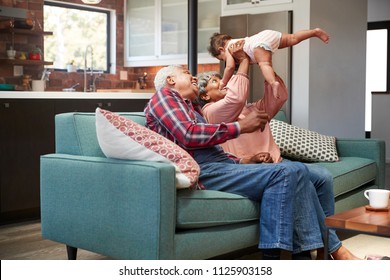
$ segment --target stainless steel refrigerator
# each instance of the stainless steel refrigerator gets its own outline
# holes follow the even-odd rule
[[[278,12],[259,14],[247,14],[231,16],[224,16],[220,18],[220,32],[227,34],[234,38],[241,38],[255,34],[266,29],[271,29],[286,33],[291,33],[292,12],[286,11]],[[285,112],[290,121],[291,107],[291,48],[286,48],[284,49],[278,49],[273,55],[273,67],[275,71],[284,81],[288,88],[289,98],[282,110]],[[248,101],[252,102],[256,101],[263,96],[264,90],[264,79],[258,65],[256,64],[250,66],[250,72],[251,90]],[[222,73],[225,66],[225,62],[220,62],[221,72]]]

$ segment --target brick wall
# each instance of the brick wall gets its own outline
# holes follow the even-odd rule
[[[137,79],[142,76],[144,72],[148,72],[147,87],[152,88],[155,74],[162,67],[124,67],[124,27],[124,0],[103,0],[98,6],[111,9],[115,9],[117,18],[116,29],[117,46],[116,47],[116,74],[102,74],[96,82],[97,88],[135,88]],[[46,91],[59,91],[78,83],[82,85],[76,89],[81,92],[83,89],[83,73],[69,73],[61,71],[52,71]],[[1,0],[0,5],[27,9],[34,12],[36,19],[43,25],[43,0]],[[37,45],[43,47],[43,38],[31,36],[18,36],[15,36],[15,49],[21,51],[29,51],[31,47]],[[0,66],[0,77],[3,77],[7,83],[23,84],[21,77],[13,77],[13,66]],[[43,70],[43,66],[23,66],[24,70],[24,74],[32,75],[32,79],[38,79]],[[0,55],[5,56],[6,51],[11,44],[9,36],[0,36]],[[209,71],[219,71],[219,64],[198,65],[198,72]],[[128,74],[128,80],[124,81],[120,79],[120,71],[126,71]],[[81,0],[63,0],[62,2],[82,4]]]

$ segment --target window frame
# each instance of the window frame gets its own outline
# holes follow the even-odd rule
[[[390,21],[380,21],[378,22],[369,22],[367,26],[367,30],[374,30],[383,29],[387,29],[387,35],[388,33],[387,40],[387,56],[386,83],[386,92],[390,93]],[[382,92],[371,92],[374,93],[384,93]]]
[[[116,55],[114,51],[115,49],[114,42],[116,42],[115,29],[116,31],[116,17],[115,10],[104,8],[83,5],[64,2],[50,1],[43,1],[43,6],[51,6],[65,8],[102,13],[107,15],[107,25],[106,27],[107,31],[106,60],[106,69],[103,73],[108,73],[115,74],[116,68]],[[55,71],[62,71],[66,73],[67,69],[58,68],[54,68]],[[83,69],[78,70],[83,72]]]

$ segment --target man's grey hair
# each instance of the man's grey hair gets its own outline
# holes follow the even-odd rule
[[[160,69],[157,73],[154,80],[154,85],[157,92],[167,85],[167,77],[170,76],[174,76],[176,69],[178,68],[182,69],[184,67],[180,65],[170,65]]]
[[[198,74],[198,81],[199,95],[206,93],[206,89],[205,89],[209,81],[212,77],[217,77],[221,79],[222,79],[221,74],[215,71],[208,71],[210,72],[205,72]]]

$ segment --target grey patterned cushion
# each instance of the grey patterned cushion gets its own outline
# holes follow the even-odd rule
[[[276,143],[280,148],[282,156],[291,159],[309,162],[330,161],[338,161],[339,159],[336,147],[336,137],[323,135],[316,132],[294,126],[282,121],[272,119],[270,123],[272,134]]]

